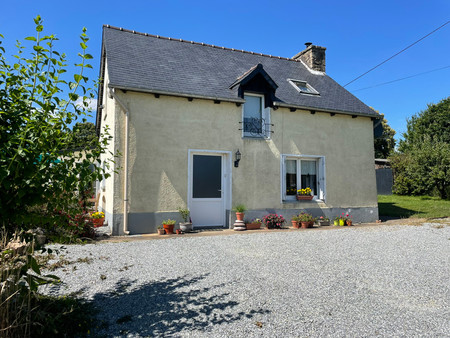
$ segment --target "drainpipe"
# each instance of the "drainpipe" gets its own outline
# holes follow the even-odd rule
[[[115,92],[114,88],[109,90],[110,96],[115,99],[125,114],[125,137],[124,135],[125,140],[124,151],[124,176],[123,199],[123,232],[127,235],[129,235],[128,226],[128,140],[129,118],[129,110],[125,105],[118,97]]]

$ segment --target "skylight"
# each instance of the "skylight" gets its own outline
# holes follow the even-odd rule
[[[289,83],[298,91],[301,93],[306,94],[316,95],[320,95],[318,91],[316,90],[310,85],[305,81],[298,80],[288,79]]]

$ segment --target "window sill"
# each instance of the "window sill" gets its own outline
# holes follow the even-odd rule
[[[255,136],[245,135],[241,137],[244,139],[249,139],[262,140],[266,140],[271,139],[263,135],[257,136]]]
[[[313,198],[315,199],[309,200],[282,200],[282,203],[285,204],[293,204],[310,203],[324,203],[324,200]]]

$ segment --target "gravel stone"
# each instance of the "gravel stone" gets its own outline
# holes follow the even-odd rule
[[[191,237],[175,236],[171,239],[132,241],[66,246],[64,253],[66,258],[73,261],[89,257],[94,259],[90,262],[78,263],[56,270],[55,274],[61,277],[63,284],[46,287],[44,292],[56,295],[75,294],[94,303],[98,310],[99,327],[92,334],[120,337],[168,336],[177,337],[334,337],[411,336],[450,337],[450,282],[450,226],[434,222],[416,226],[405,225],[348,227],[323,231],[279,231],[208,237]]]

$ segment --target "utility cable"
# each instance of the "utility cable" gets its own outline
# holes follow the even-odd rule
[[[450,23],[450,21],[447,21],[447,22],[437,28],[431,32],[421,38],[408,46],[395,54],[367,71],[349,82],[342,87],[345,87],[350,84],[367,74],[380,66],[393,58],[398,55],[405,51],[419,42],[432,34],[445,26]]]
[[[367,87],[361,88],[356,90],[352,90],[352,92],[356,92],[359,91],[373,88],[396,82],[407,79],[412,78],[417,76],[426,74],[437,71],[445,69],[450,68],[450,64],[449,66],[447,66],[420,73],[405,77],[390,81],[382,83]]]

